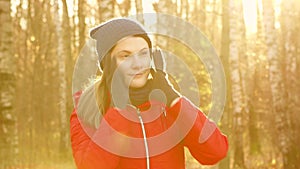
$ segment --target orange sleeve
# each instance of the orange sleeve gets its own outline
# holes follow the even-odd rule
[[[173,105],[169,110],[169,114],[175,115],[178,119],[180,112],[184,118],[182,118],[186,121],[180,123],[185,124],[181,126],[191,125],[191,127],[184,138],[183,143],[187,147],[194,158],[199,162],[204,165],[211,165],[215,164],[221,160],[226,157],[228,149],[228,142],[227,137],[223,134],[221,132],[218,128],[216,124],[208,119],[198,108],[185,98],[180,98],[180,100]],[[202,139],[204,135],[205,139]]]
[[[88,129],[89,131],[87,131],[86,127],[83,128],[82,125],[79,120],[76,113],[76,112],[75,108],[70,119],[70,131],[72,148],[73,152],[73,156],[78,169],[114,169],[118,166],[119,160],[119,156],[116,155],[106,151],[103,149],[92,140],[91,137],[90,133],[92,133],[97,134],[97,133],[95,129]],[[94,137],[94,135],[91,136]],[[87,132],[89,133],[88,135]]]

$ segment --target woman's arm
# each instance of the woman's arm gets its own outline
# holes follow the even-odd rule
[[[75,110],[74,110],[71,116],[70,121],[70,129],[71,139],[73,154],[74,159],[78,169],[115,169],[117,166],[119,161],[119,157],[115,155],[104,150],[93,141],[88,133],[93,133],[92,129],[96,134],[95,129],[94,129],[83,127],[79,120]]]
[[[177,119],[179,123],[183,124],[182,127],[192,126],[184,138],[184,144],[189,150],[195,159],[197,159],[201,164],[206,165],[211,165],[217,163],[227,155],[228,148],[228,144],[227,137],[221,133],[215,123],[211,121],[195,106],[189,101],[184,97],[177,100],[169,110],[169,114],[176,116],[175,118],[182,116],[185,121],[180,123],[180,119]],[[203,136],[206,138],[203,141]],[[181,115],[178,113],[182,113]]]

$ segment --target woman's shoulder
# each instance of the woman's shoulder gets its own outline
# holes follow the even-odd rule
[[[97,91],[96,89],[99,82],[99,80],[96,80],[92,83],[91,83],[84,88],[83,90],[79,91],[76,92],[73,96],[74,102],[75,100],[75,104],[74,108],[76,109],[76,113],[78,117],[82,121],[88,124],[98,124],[99,122],[100,115],[101,113],[98,107],[96,96]]]
[[[94,93],[94,91],[99,84],[100,84],[101,78],[102,77],[96,77],[98,78],[94,78],[90,79],[87,83],[82,86],[80,90],[74,92],[73,95],[73,97],[75,108],[78,104],[80,99],[81,100],[90,99],[91,95],[92,97]]]

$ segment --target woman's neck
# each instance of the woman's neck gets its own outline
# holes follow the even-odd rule
[[[139,88],[129,88],[129,97],[132,105],[133,105],[137,107],[142,104],[148,101],[149,99],[149,94],[151,91],[151,80],[148,80],[144,86]]]

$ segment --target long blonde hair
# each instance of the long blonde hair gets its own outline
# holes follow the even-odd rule
[[[98,128],[102,116],[104,116],[108,109],[110,105],[110,91],[109,87],[111,83],[112,73],[113,72],[115,68],[115,64],[111,60],[110,53],[109,51],[106,58],[106,55],[102,61],[106,64],[106,65],[102,71],[101,76],[96,79],[91,80],[89,84],[83,91],[80,97],[77,108],[77,113],[83,123],[91,127]]]

